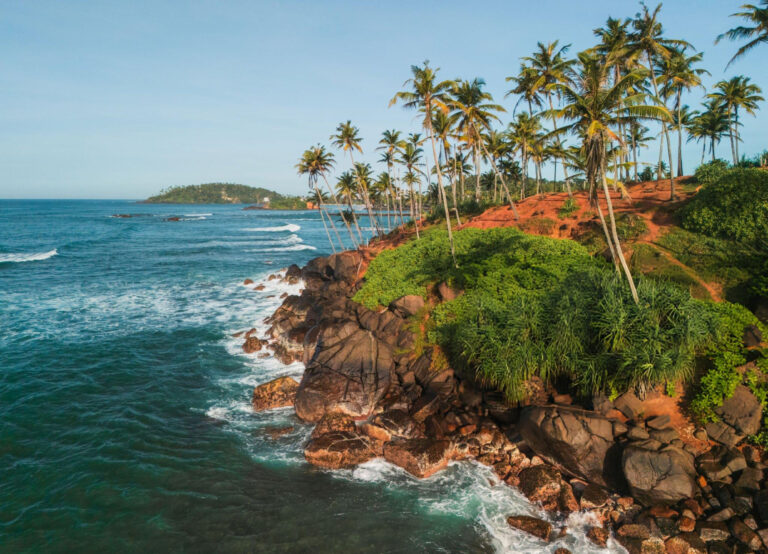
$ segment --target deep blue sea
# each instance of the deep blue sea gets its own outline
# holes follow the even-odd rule
[[[249,406],[253,386],[284,374],[300,376],[303,367],[245,354],[231,334],[254,326],[264,332],[263,319],[275,310],[283,292],[297,292],[299,287],[266,280],[267,275],[331,252],[317,212],[243,211],[241,206],[198,206],[145,205],[127,201],[0,201],[0,552],[371,552],[551,552],[564,545],[576,552],[591,552],[578,528],[585,523],[576,516],[570,523],[575,533],[547,546],[506,527],[506,515],[538,512],[515,491],[494,481],[490,470],[471,463],[456,463],[430,479],[419,481],[378,459],[353,470],[327,471],[313,468],[303,461],[302,448],[312,428],[300,423],[289,408],[254,415]],[[266,284],[263,292],[242,284],[245,277]],[[270,429],[293,427],[288,433],[272,439]],[[110,217],[120,213],[135,215],[130,218]]]

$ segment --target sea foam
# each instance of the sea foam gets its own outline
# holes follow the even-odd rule
[[[33,261],[39,261],[47,259],[57,255],[58,253],[56,248],[47,252],[37,253],[0,253],[0,263],[17,263]]]
[[[245,228],[241,230],[251,232],[281,232],[285,231],[296,232],[302,228],[298,225],[294,224],[287,224],[282,226],[268,227],[263,227]]]

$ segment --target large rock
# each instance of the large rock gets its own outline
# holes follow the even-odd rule
[[[534,517],[522,515],[524,516],[508,516],[507,521],[510,526],[537,537],[545,542],[549,542],[552,529],[552,525],[548,522]]]
[[[734,394],[723,402],[722,406],[715,410],[716,414],[720,417],[722,421],[732,427],[739,433],[745,435],[749,435],[757,433],[760,428],[762,415],[762,407],[753,393],[746,386],[740,385],[735,388]]]
[[[451,446],[448,440],[435,440],[423,438],[400,439],[384,444],[383,454],[386,460],[402,468],[417,477],[424,478],[430,476],[446,467],[451,458]]]
[[[694,496],[695,490],[693,458],[688,452],[673,446],[666,446],[657,451],[646,447],[650,440],[644,443],[632,443],[624,449],[622,460],[623,472],[633,497],[641,503],[647,506],[671,504]]]
[[[261,411],[279,407],[289,406],[293,404],[299,385],[292,377],[281,377],[267,383],[255,387],[252,400],[253,409],[256,411]]]
[[[335,469],[354,466],[365,462],[380,455],[380,447],[368,438],[354,432],[344,431],[333,431],[316,437],[310,440],[305,449],[304,454],[308,462],[314,465],[326,468]]]
[[[541,464],[523,469],[519,475],[519,487],[521,491],[531,502],[538,503],[546,510],[566,513],[580,510],[579,505],[569,484],[564,482],[559,472],[551,466]]]
[[[616,470],[620,456],[614,441],[613,428],[611,421],[597,413],[563,406],[532,406],[524,409],[521,415],[518,429],[528,445],[536,454],[567,473],[599,485],[609,487],[616,484],[620,477]]]
[[[387,442],[397,438],[422,438],[424,434],[419,423],[409,416],[406,411],[394,409],[396,410],[390,410],[374,416],[367,422],[362,425],[362,429],[366,434],[375,439]]]
[[[369,416],[389,389],[394,373],[393,347],[377,339],[371,330],[363,329],[355,321],[343,321],[326,325],[318,334],[317,343],[296,395],[295,405],[297,415],[304,421],[318,421],[326,412],[339,412],[361,419]]]
[[[390,303],[389,308],[390,310],[401,317],[406,318],[417,314],[425,305],[423,297],[416,295],[406,295],[395,300]]]

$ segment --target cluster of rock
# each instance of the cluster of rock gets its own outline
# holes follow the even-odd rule
[[[471,458],[491,467],[499,478],[554,515],[551,521],[564,522],[563,514],[586,510],[594,513],[602,524],[589,529],[588,538],[603,547],[611,536],[631,553],[690,553],[758,551],[768,549],[768,492],[765,488],[765,460],[758,449],[741,444],[745,436],[758,431],[762,409],[754,395],[744,386],[719,411],[720,420],[698,431],[698,443],[716,446],[705,449],[682,440],[666,415],[644,418],[642,402],[629,392],[613,401],[597,396],[590,410],[571,405],[570,397],[546,390],[540,383],[531,382],[528,402],[511,408],[497,392],[484,390],[437,364],[431,351],[417,348],[408,321],[424,309],[424,298],[412,295],[398,299],[385,310],[376,312],[350,300],[359,287],[364,260],[358,252],[346,252],[290,268],[288,279],[305,282],[301,295],[289,296],[266,322],[270,325],[267,338],[246,337],[246,346],[253,339],[268,347],[284,362],[302,360],[306,368],[300,383],[286,377],[255,388],[253,403],[256,410],[293,405],[300,420],[316,424],[304,454],[309,463],[328,468],[350,467],[380,456],[418,477],[429,477],[452,461]],[[509,515],[508,523],[549,543],[566,532],[564,526],[528,516]],[[436,293],[440,299],[458,295],[443,283]]]

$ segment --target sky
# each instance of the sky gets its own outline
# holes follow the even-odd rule
[[[640,5],[633,0],[539,0],[407,2],[339,1],[103,1],[0,1],[0,198],[144,198],[170,186],[225,181],[265,187],[287,194],[305,194],[307,181],[296,174],[295,165],[303,149],[318,143],[326,144],[338,123],[349,119],[361,129],[365,162],[377,162],[375,147],[383,129],[419,130],[415,114],[387,104],[409,76],[409,66],[429,59],[444,78],[484,78],[493,97],[509,110],[501,119],[508,123],[515,100],[503,97],[509,88],[504,78],[517,72],[521,57],[532,53],[538,41],[570,43],[574,53],[596,43],[592,31],[608,18],[634,16]],[[714,37],[739,22],[731,17],[743,0],[666,0],[661,15],[667,36],[686,39],[705,54],[706,84],[744,73],[768,93],[767,47],[724,69],[738,45],[726,41],[714,46]],[[768,148],[763,129],[768,128],[768,110],[763,109],[756,118],[744,117],[742,153],[750,155]],[[701,148],[691,143],[683,151],[688,171],[698,164]],[[698,105],[704,93],[700,89],[685,100]],[[729,157],[728,140],[720,144],[719,157]],[[657,157],[653,147],[642,154],[648,162]],[[337,153],[340,171],[350,163]]]

